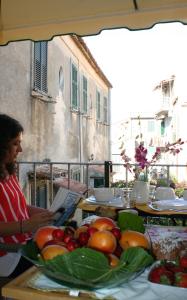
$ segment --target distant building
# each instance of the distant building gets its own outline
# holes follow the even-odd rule
[[[48,42],[43,41],[41,42],[23,41],[10,43],[5,47],[0,47],[0,64],[1,68],[0,77],[0,112],[8,114],[18,119],[23,125],[25,130],[25,134],[23,144],[24,151],[20,158],[21,161],[33,161],[80,162],[93,162],[109,160],[111,156],[110,149],[111,105],[110,93],[112,86],[111,84],[97,64],[82,38],[72,35],[57,37]],[[79,166],[73,168],[73,178],[84,182],[84,173]]]
[[[158,109],[155,115],[156,119],[160,122],[160,130],[159,141],[158,146],[162,146],[169,142],[171,143],[175,142],[180,138],[186,142],[187,140],[186,126],[187,114],[187,91],[186,87],[185,78],[180,74],[176,75],[178,76],[173,75],[169,78],[161,81],[154,89],[154,91],[157,96],[155,99],[158,101]],[[185,143],[182,147],[183,149],[178,155],[174,156],[170,154],[165,155],[163,163],[167,164],[180,165],[187,165],[187,144]],[[187,181],[187,167],[171,167],[171,175],[175,176],[178,181]]]

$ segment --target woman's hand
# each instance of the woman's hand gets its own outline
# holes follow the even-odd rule
[[[40,227],[52,224],[54,216],[54,213],[47,210],[44,210],[44,211],[31,215],[30,219],[26,220],[23,220],[22,224],[23,232],[28,232],[37,230]]]

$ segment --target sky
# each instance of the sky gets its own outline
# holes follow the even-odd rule
[[[159,24],[148,30],[132,31],[124,29],[103,30],[101,34],[83,38],[89,48],[93,56],[104,73],[113,86],[111,94],[111,109],[112,113],[111,118],[112,122],[112,126],[114,126],[127,118],[131,112],[137,113],[137,115],[142,112],[155,112],[157,105],[153,99],[153,89],[161,80],[168,79],[179,70],[186,75],[187,72],[184,66],[184,59],[187,59],[187,27],[179,23],[169,23],[165,24]]]

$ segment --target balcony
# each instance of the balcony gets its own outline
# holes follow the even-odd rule
[[[23,187],[23,189],[29,204],[35,205],[46,208],[50,207],[55,195],[60,187],[67,188],[86,195],[89,188],[98,187],[106,187],[118,185],[128,189],[133,183],[132,174],[124,167],[122,163],[113,163],[110,161],[106,161],[102,163],[85,163],[63,162],[18,162],[18,177]],[[187,171],[187,165],[171,165],[157,164],[155,165],[151,165],[146,171],[147,173],[151,174],[153,183],[154,176],[166,185],[170,184],[171,175],[175,174],[176,178],[180,169],[185,175]],[[114,183],[114,179],[119,173],[122,179]],[[76,178],[74,176],[74,171],[79,171],[80,176]],[[182,188],[186,188],[185,184]]]
[[[167,117],[168,117],[170,107],[169,103],[170,105],[170,97],[164,97],[161,104],[159,109],[156,113],[156,118],[157,120],[161,120]]]

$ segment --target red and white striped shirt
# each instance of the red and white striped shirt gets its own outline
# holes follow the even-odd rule
[[[0,222],[8,222],[24,220],[29,219],[29,216],[27,207],[26,200],[20,186],[16,176],[12,174],[9,178],[3,181],[0,181]],[[17,234],[5,236],[0,236],[0,242],[3,243],[24,243],[31,237],[31,233],[17,233]],[[4,254],[6,253],[4,251],[0,251],[0,256]]]

